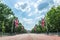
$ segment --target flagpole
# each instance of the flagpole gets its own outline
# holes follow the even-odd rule
[[[14,19],[12,22],[11,32],[13,33],[13,27],[14,23],[13,25]]]
[[[45,19],[46,23],[47,34],[49,34],[47,23],[47,18],[46,21]]]

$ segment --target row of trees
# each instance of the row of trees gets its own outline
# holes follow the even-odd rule
[[[41,25],[41,19],[38,23],[37,25],[36,23],[36,25],[32,30],[31,32],[41,33],[42,32],[48,32],[46,31],[51,32],[60,32],[60,6],[56,7],[54,5],[47,13],[45,16],[44,21],[45,21],[44,26],[43,28]]]
[[[42,21],[41,19],[38,23],[38,25],[37,23],[31,31],[31,33],[45,33],[47,31],[45,26],[42,26],[41,21]]]
[[[52,7],[50,11],[48,11],[47,15],[45,17],[47,27],[49,32],[60,32],[60,6],[56,7]]]
[[[18,28],[15,29],[15,25],[14,27],[13,20],[18,17],[14,16],[14,14],[12,10],[7,6],[4,4],[0,2],[0,32],[6,33],[4,32],[11,33],[12,31],[13,30],[13,33],[16,29],[16,32],[21,33],[26,32],[26,30],[25,30],[23,25],[20,23],[18,24]],[[13,29],[12,28],[13,26]]]

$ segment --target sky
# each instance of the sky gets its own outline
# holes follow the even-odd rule
[[[49,10],[50,10],[52,6],[56,6],[60,5],[60,0],[3,0],[3,3],[7,5],[7,6],[11,8],[14,13],[17,18],[18,16],[19,22],[21,22],[23,26],[24,26],[26,30],[32,30],[30,29],[34,28],[35,24],[37,24],[39,20],[40,20],[45,17],[45,16]]]

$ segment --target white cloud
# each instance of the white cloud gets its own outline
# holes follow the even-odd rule
[[[29,13],[28,16],[32,16],[33,14],[34,13]]]
[[[54,3],[60,4],[60,0],[54,0]]]
[[[42,0],[38,0],[37,2],[38,4],[44,1]]]
[[[43,15],[36,17],[35,20],[40,20],[46,16],[44,15]]]
[[[28,15],[29,17],[32,16],[36,16],[34,17],[38,16],[41,16],[42,13],[44,14],[46,14],[42,12],[48,12],[47,11],[49,10],[49,8],[45,9],[47,8],[44,9],[40,11],[37,9],[35,9],[32,13],[31,11]],[[50,5],[50,7],[51,7],[51,6]]]
[[[42,17],[39,16],[37,17],[36,18],[36,19],[40,19]]]
[[[23,21],[28,24],[29,24],[33,23],[33,19],[31,19],[23,18]]]
[[[36,3],[34,3],[34,7],[37,8],[38,4]]]
[[[18,4],[15,4],[15,8],[17,9],[18,8]]]
[[[33,26],[33,24],[36,24],[37,21],[40,20],[41,18],[44,18],[45,15],[44,15],[44,12],[47,12],[51,6],[52,7],[52,4],[49,3],[49,6],[47,8],[44,8],[43,10],[38,10],[37,6],[38,7],[39,4],[45,1],[45,0],[44,1],[43,0],[37,0],[36,2],[30,1],[29,0],[26,1],[20,1],[20,2],[18,2],[15,4],[15,8],[22,11],[22,12],[25,12],[28,13],[26,17],[28,16],[28,17],[31,17],[34,16],[35,18],[34,19],[31,18],[30,20],[29,18],[23,18],[21,19],[22,20],[22,24],[26,27],[28,24],[29,26]],[[26,2],[27,6],[24,9],[21,7],[21,5],[24,5]],[[42,6],[42,5],[41,5]],[[43,13],[43,14],[42,14]],[[42,14],[42,15],[41,14]]]
[[[22,1],[18,2],[14,5],[16,9],[21,10],[23,12],[28,12],[28,13],[32,10],[31,7],[32,5],[36,10],[37,6],[41,3],[39,2],[44,2],[41,0],[37,0],[37,2],[34,2],[30,1],[32,2],[28,1]],[[27,4],[26,8],[22,9],[21,5],[24,5],[26,3]]]
[[[39,14],[39,11],[35,9],[35,11],[29,13],[28,16],[35,16],[35,15]]]
[[[16,9],[23,11],[21,12],[26,12],[24,11],[29,12],[31,9],[29,4],[30,4],[28,1],[26,2],[21,1],[23,2],[18,2],[14,5]],[[21,7],[26,6],[24,9]],[[24,5],[25,4],[27,5]]]
[[[60,5],[60,0],[54,0],[54,5],[56,6]]]
[[[38,14],[39,10],[36,8],[34,12],[36,14]]]
[[[22,2],[18,2],[14,5],[17,10],[22,4],[25,4]]]
[[[36,2],[31,2],[30,5],[33,6],[35,7],[33,8],[37,8],[40,3],[44,1],[41,0],[37,0]]]

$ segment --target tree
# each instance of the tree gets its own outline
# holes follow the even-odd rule
[[[47,13],[46,17],[45,15],[46,24],[47,22],[48,31],[53,32],[55,32],[59,31],[60,33],[60,6],[56,7],[53,6]]]
[[[25,32],[27,32],[23,25],[20,23],[19,23],[17,28],[15,29],[14,21],[16,17],[17,18],[18,17],[14,16],[14,14],[12,10],[6,5],[2,3],[0,3],[0,32],[6,33],[10,33],[13,32],[14,33],[16,29],[17,34],[18,33]],[[23,31],[21,31],[23,26],[23,29],[24,27]]]
[[[42,27],[41,25],[41,21],[43,20],[41,20],[37,23],[39,24],[34,25],[36,26],[30,31],[33,33],[43,33],[44,32],[45,34],[46,30],[46,27]]]
[[[1,24],[0,22],[1,26],[0,27],[2,32],[5,32],[6,28],[7,28],[9,27],[7,25],[9,24],[9,19],[7,18],[11,16],[8,15],[14,15],[12,11],[9,7],[2,3],[0,3],[0,20]],[[6,27],[6,26],[7,26],[7,27]]]

